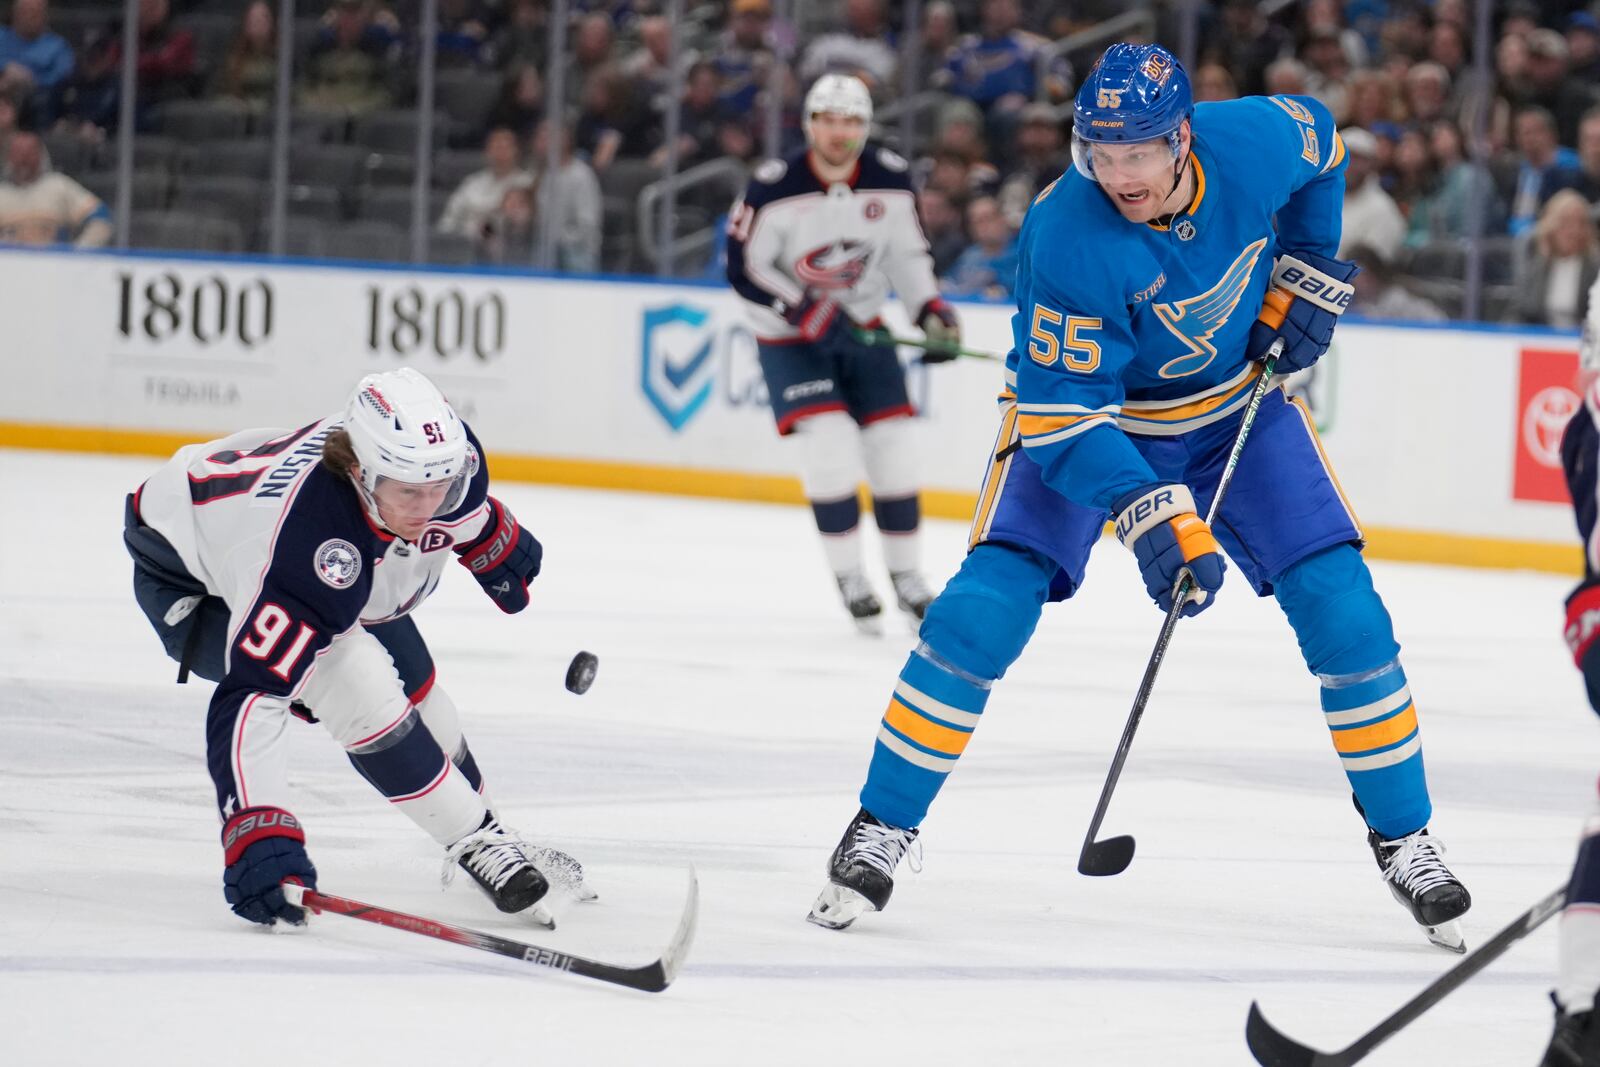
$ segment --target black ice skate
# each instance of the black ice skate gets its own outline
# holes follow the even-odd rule
[[[1593,1010],[1580,1013],[1567,1013],[1552,993],[1551,998],[1556,1010],[1555,1031],[1539,1067],[1600,1067],[1600,1024],[1597,1024]]]
[[[1369,829],[1368,842],[1393,895],[1411,914],[1431,942],[1457,953],[1463,953],[1467,950],[1458,920],[1471,906],[1470,894],[1442,862],[1444,846],[1424,828],[1397,840],[1385,840],[1375,831]]]
[[[847,609],[859,630],[865,634],[882,635],[881,622],[882,606],[864,575],[857,570],[836,575],[839,590]]]
[[[891,572],[891,580],[897,599],[898,607],[920,621],[924,618],[928,607],[934,599],[934,595],[919,572],[912,570]]]
[[[449,883],[457,866],[466,871],[500,911],[506,913],[528,912],[530,919],[554,929],[554,917],[542,901],[549,891],[550,883],[533,861],[533,850],[514,833],[506,829],[490,813],[478,831],[458,841],[447,849],[442,881]]]
[[[888,826],[862,808],[849,825],[829,861],[829,882],[812,907],[807,921],[831,929],[844,929],[867,911],[880,911],[887,905],[893,890],[893,874],[902,857],[911,852],[910,866],[914,872],[920,870],[920,847],[915,844],[919,831]]]

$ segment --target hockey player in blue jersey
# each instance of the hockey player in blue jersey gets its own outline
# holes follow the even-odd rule
[[[1362,534],[1321,452],[1308,412],[1277,389],[1267,393],[1214,530],[1202,519],[1270,344],[1284,338],[1278,371],[1305,369],[1325,351],[1350,294],[1354,266],[1334,258],[1340,235],[1344,151],[1328,111],[1310,97],[1259,97],[1195,106],[1184,68],[1161,47],[1118,44],[1106,51],[1075,99],[1074,167],[1037,196],[1022,226],[1013,348],[1008,357],[1000,430],[981,490],[965,562],[928,611],[878,730],[861,806],[829,861],[829,879],[809,918],[837,929],[888,903],[897,864],[915,842],[919,825],[978,724],[991,689],[1029,641],[1044,603],[1073,596],[1108,516],[1141,570],[1148,592],[1165,611],[1183,569],[1195,579],[1185,615],[1207,608],[1222,585],[1225,551],[1259,595],[1275,595],[1321,688],[1321,707],[1384,880],[1432,941],[1463,951],[1458,923],[1471,898],[1441,860],[1443,846],[1426,831],[1431,812],[1416,716],[1392,627],[1361,554]]]

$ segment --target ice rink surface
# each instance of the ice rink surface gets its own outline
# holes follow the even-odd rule
[[[120,533],[122,500],[156,461],[0,452],[0,741],[0,1064],[366,1065],[1035,1063],[1097,1065],[1248,1065],[1243,1023],[1252,998],[1291,1036],[1325,1049],[1350,1042],[1458,959],[1427,944],[1380,882],[1292,636],[1272,600],[1256,600],[1232,572],[1216,608],[1179,626],[1104,832],[1136,834],[1140,851],[1125,875],[1098,881],[1075,874],[1075,856],[1160,621],[1123,549],[1103,543],[1079,599],[1047,610],[1034,644],[997,689],[976,737],[924,826],[925,871],[901,873],[891,908],[839,934],[803,922],[862,780],[879,717],[913,636],[898,617],[882,640],[856,636],[838,603],[804,510],[502,484],[497,490],[546,545],[545,569],[523,616],[503,617],[462,571],[417,613],[500,811],[513,825],[582,859],[600,902],[558,905],[553,933],[499,915],[463,880],[441,891],[437,848],[362,781],[319,727],[295,723],[293,773],[323,890],[620,963],[647,963],[672,935],[692,860],[703,887],[699,935],[677,985],[651,997],[333,916],[275,935],[228,913],[202,731],[209,685],[182,685],[134,603]],[[1373,569],[1396,622],[1422,721],[1438,833],[1476,901],[1464,928],[1475,946],[1565,878],[1600,760],[1600,731],[1559,638],[1565,578],[1379,563]],[[1552,922],[1370,1057],[1371,1065],[1535,1065],[1548,1037],[1556,939]],[[937,582],[957,567],[965,527],[937,521],[927,528],[927,573]],[[561,687],[577,649],[600,655],[599,680],[583,698]]]

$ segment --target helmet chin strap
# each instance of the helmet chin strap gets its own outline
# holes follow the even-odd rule
[[[1174,166],[1172,184],[1167,194],[1163,197],[1162,206],[1165,207],[1167,202],[1177,191],[1190,158],[1191,152],[1186,151]],[[1177,211],[1173,211],[1157,217],[1157,221],[1169,226]]]

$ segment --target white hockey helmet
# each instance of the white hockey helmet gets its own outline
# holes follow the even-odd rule
[[[821,76],[807,92],[803,106],[803,122],[808,142],[811,143],[811,118],[816,114],[827,113],[858,117],[869,127],[872,121],[873,107],[869,90],[862,80],[852,75],[829,73]]]
[[[377,514],[375,494],[385,480],[413,485],[446,483],[450,486],[434,515],[443,515],[458,507],[478,466],[478,457],[468,441],[465,426],[433,383],[412,368],[366,375],[357,386],[347,406],[344,425],[360,467],[359,485],[371,513]]]

